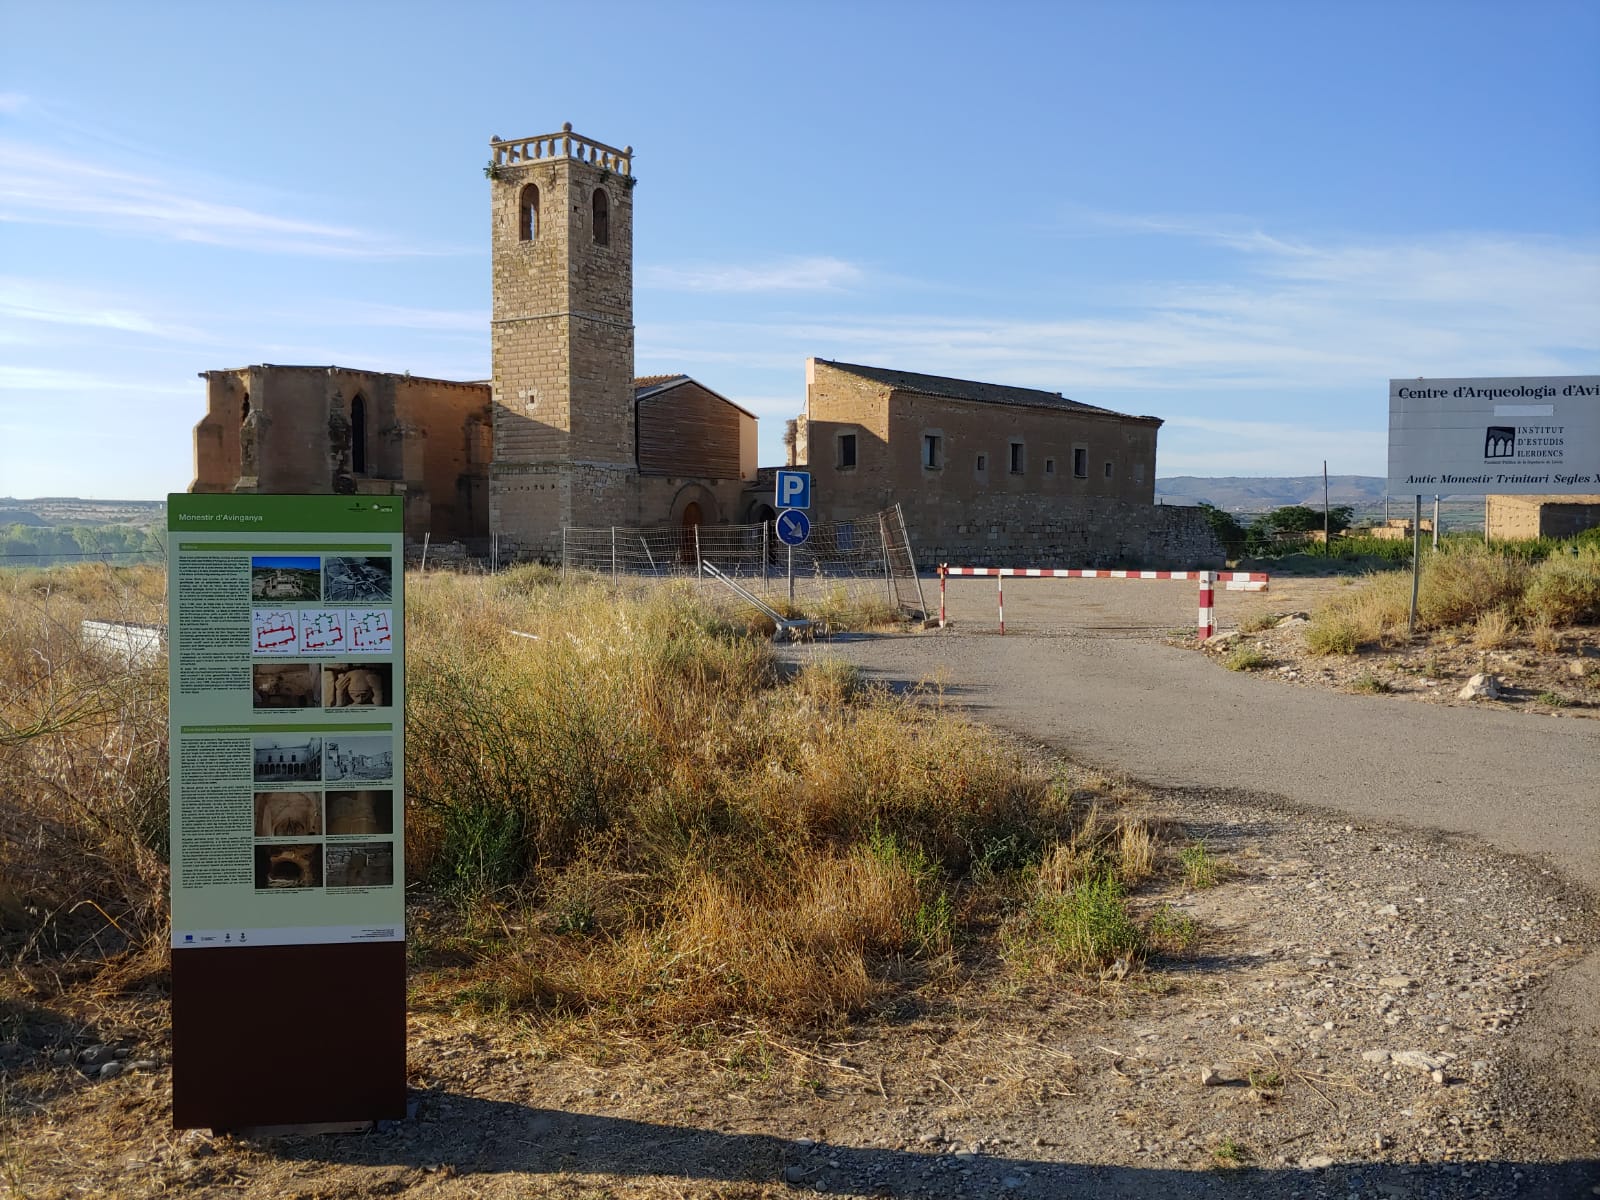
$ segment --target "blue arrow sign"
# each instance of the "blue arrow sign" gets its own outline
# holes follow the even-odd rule
[[[802,545],[808,538],[811,528],[810,522],[805,513],[797,510],[787,510],[779,514],[775,523],[778,540],[783,544],[790,546]]]
[[[775,495],[776,507],[783,509],[806,509],[810,507],[809,500],[811,481],[811,472],[791,470],[778,470],[775,477]]]

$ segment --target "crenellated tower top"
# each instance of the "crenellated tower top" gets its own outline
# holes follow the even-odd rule
[[[491,137],[492,165],[497,167],[518,165],[538,161],[564,158],[591,164],[624,176],[631,176],[632,146],[619,149],[574,133],[568,121],[559,132],[526,138],[501,139],[497,136]]]

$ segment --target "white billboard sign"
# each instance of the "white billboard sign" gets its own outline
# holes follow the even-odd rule
[[[1390,380],[1389,489],[1390,495],[1600,494],[1600,376]]]

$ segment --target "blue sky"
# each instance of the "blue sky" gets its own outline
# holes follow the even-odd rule
[[[560,128],[635,148],[637,372],[687,372],[758,413],[763,463],[781,460],[782,421],[802,408],[807,355],[1056,389],[1085,402],[1162,417],[1159,474],[1354,473],[1383,474],[1389,377],[1600,373],[1600,4],[1586,3],[853,3],[730,4],[79,3],[0,0],[0,494],[152,497],[188,486],[204,369],[261,363],[328,363],[462,379],[488,376],[487,141]]]

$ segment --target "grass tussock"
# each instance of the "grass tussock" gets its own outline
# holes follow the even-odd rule
[[[1454,542],[1423,558],[1417,607],[1418,628],[1428,632],[1461,628],[1483,649],[1507,644],[1520,626],[1543,631],[1539,636],[1547,643],[1558,638],[1557,630],[1576,624],[1600,622],[1600,545],[1579,541],[1539,559],[1513,549],[1487,549],[1476,543]],[[1368,575],[1362,584],[1335,598],[1315,614],[1306,635],[1308,649],[1320,654],[1353,654],[1366,645],[1396,645],[1405,639],[1411,600],[1411,579],[1408,570]]]

